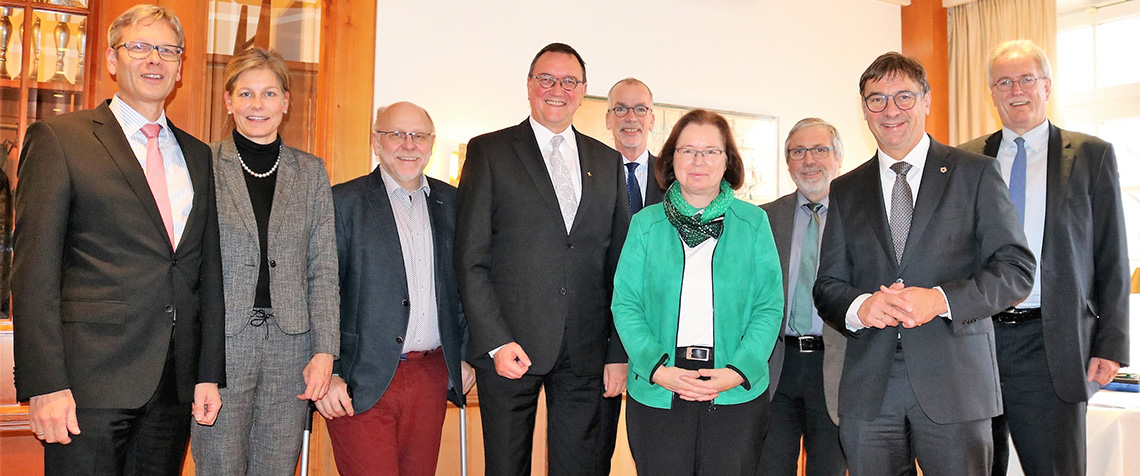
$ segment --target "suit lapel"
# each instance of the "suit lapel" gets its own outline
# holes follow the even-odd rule
[[[146,213],[165,242],[169,245],[169,239],[155,200],[146,179],[145,174],[121,127],[108,106],[109,101],[103,103],[97,108],[93,126],[94,135],[102,144],[113,162],[118,166],[128,185],[141,203]]]
[[[1050,217],[1061,217],[1066,215],[1061,208],[1068,193],[1069,181],[1074,163],[1075,155],[1071,142],[1059,128],[1054,125],[1050,124],[1047,156],[1046,209],[1046,227]]]
[[[399,277],[398,284],[407,296],[407,276],[402,254],[397,227],[383,179],[381,170],[378,166],[369,176],[366,200],[371,217],[366,228],[369,237],[371,237],[369,247],[377,247],[376,256],[394,256],[400,258],[393,261],[398,268],[390,270],[374,270],[378,272],[395,273]]]
[[[279,163],[268,225],[267,236],[269,244],[275,242],[275,235],[285,220],[293,217],[286,217],[290,201],[294,198],[306,195],[293,192],[299,171],[299,158],[293,149],[282,146],[280,150]]]
[[[599,181],[608,174],[601,173],[604,165],[602,158],[589,152],[584,134],[573,128],[575,135],[580,165],[581,195],[571,232],[578,227],[579,223],[589,214],[587,211],[592,204],[599,199]],[[596,178],[594,172],[599,172]]]
[[[207,155],[200,155],[196,152],[205,148],[188,148],[183,145],[198,142],[198,140],[175,126],[167,118],[167,124],[181,148],[193,189],[191,212],[188,217],[179,241],[179,249],[191,230],[204,228],[205,213],[208,207],[206,202],[208,195],[206,191],[212,186],[214,178],[210,172],[211,157]]]
[[[987,138],[983,151],[983,154],[990,157],[996,158],[999,151],[1003,134],[1001,129]]]
[[[513,147],[517,155],[538,191],[539,197],[545,202],[552,213],[557,217],[559,222],[563,223],[561,210],[559,206],[557,196],[550,176],[547,169],[535,136],[527,119],[515,128]]]
[[[445,327],[443,321],[446,313],[441,311],[445,308],[444,303],[445,297],[450,294],[444,288],[447,284],[444,279],[439,278],[451,272],[448,267],[452,266],[452,262],[446,254],[446,250],[449,244],[444,238],[453,233],[446,219],[448,205],[439,198],[443,195],[439,193],[433,193],[427,197],[427,201],[433,247],[435,275],[436,298],[438,313],[441,336]]]
[[[663,192],[660,187],[655,176],[655,163],[657,158],[651,154],[649,154],[647,166],[648,168],[646,189],[644,206],[659,203],[663,200]]]
[[[939,204],[953,170],[953,163],[948,160],[948,149],[934,140],[931,140],[916,202],[903,256],[899,268],[900,273],[905,269],[914,253],[909,253],[905,250],[913,250],[921,240],[935,210]]]
[[[780,261],[783,265],[783,275],[784,295],[787,296],[789,273],[790,267],[794,265],[790,260],[790,254],[794,232],[794,221],[798,192],[793,192],[792,194],[779,199],[772,208],[772,213],[769,218],[773,229],[773,235],[777,248]]]
[[[890,257],[889,261],[895,265],[893,244],[889,227],[889,221],[886,215],[885,200],[882,194],[882,186],[879,171],[878,157],[876,153],[872,159],[850,173],[853,174],[852,182],[858,184],[862,201],[871,201],[877,205],[871,207],[861,206],[842,209],[856,213],[852,218],[844,217],[844,222],[851,223],[858,223],[864,220],[875,233],[876,238],[886,256]],[[833,201],[832,206],[837,205]]]
[[[217,173],[220,177],[225,186],[218,189],[225,189],[224,197],[219,198],[232,201],[235,208],[241,220],[251,237],[257,242],[259,234],[258,233],[256,219],[252,208],[252,204],[244,178],[244,174],[237,155],[236,147],[232,139],[227,138],[220,143]]]

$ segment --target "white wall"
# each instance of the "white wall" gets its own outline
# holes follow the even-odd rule
[[[525,83],[527,69],[534,54],[549,42],[560,41],[574,46],[587,62],[588,94],[604,96],[613,83],[630,75],[650,85],[658,102],[778,116],[780,120],[780,143],[797,120],[816,115],[838,126],[847,149],[844,171],[868,159],[876,146],[861,116],[857,79],[866,66],[881,53],[901,48],[900,7],[875,0],[582,0],[567,2],[512,0],[422,0],[413,3],[378,0],[375,106],[405,100],[424,106],[436,122],[438,138],[429,174],[440,178],[447,176],[447,156],[472,137],[521,122],[529,113]],[[781,180],[791,183],[785,171]]]

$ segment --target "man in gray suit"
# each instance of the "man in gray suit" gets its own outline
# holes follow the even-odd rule
[[[995,160],[945,146],[923,133],[932,98],[923,66],[916,61],[894,52],[879,56],[859,78],[863,113],[878,146],[877,155],[833,182],[814,297],[821,318],[849,331],[840,392],[840,434],[852,476],[913,473],[916,458],[927,476],[988,476],[994,458],[990,419],[1002,411],[991,316],[1024,297],[1030,291],[1035,264]]]
[[[1015,306],[993,316],[1005,414],[994,419],[995,459],[993,475],[1005,475],[1009,455],[1008,442],[1011,432],[1023,470],[1029,475],[1084,475],[1086,468],[1086,402],[1101,385],[1109,382],[1128,360],[1129,283],[1127,247],[1116,157],[1112,145],[1093,136],[1060,129],[1046,119],[1046,106],[1051,90],[1051,69],[1045,51],[1027,40],[1014,40],[999,45],[991,54],[988,76],[992,98],[1002,122],[1003,129],[960,146],[964,149],[998,158],[1031,248],[1041,263],[1030,296]]]
[[[317,402],[317,408],[327,420],[338,470],[342,475],[369,474],[434,475],[448,398],[460,407],[475,379],[470,366],[462,361],[467,343],[467,327],[460,305],[452,254],[455,225],[455,187],[423,175],[434,145],[435,127],[426,111],[411,103],[399,102],[378,111],[371,142],[380,164],[371,174],[333,187],[341,295],[341,358],[334,363],[334,379],[326,396]]]
[[[847,467],[839,441],[838,390],[846,344],[843,334],[823,322],[815,309],[811,294],[816,275],[820,235],[826,227],[830,184],[840,170],[843,154],[843,144],[835,127],[819,118],[806,118],[793,125],[785,143],[786,160],[790,176],[797,186],[797,191],[762,206],[768,215],[782,265],[786,298],[784,326],[769,361],[769,369],[772,406],[770,426],[762,448],[758,475],[796,475],[802,439],[807,457],[806,472],[808,476],[845,475]]]

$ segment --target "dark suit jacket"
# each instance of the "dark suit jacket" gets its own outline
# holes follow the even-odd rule
[[[1090,357],[1100,357],[1128,365],[1129,357],[1128,327],[1130,283],[1125,229],[1116,158],[1112,145],[1096,137],[1063,130],[1050,124],[1047,164],[1045,222],[1041,254],[1041,306],[1046,353],[1054,388],[1059,398],[1071,402],[1085,401],[1100,387],[1085,381]],[[960,147],[966,150],[996,157],[1002,138],[1001,130],[987,137],[980,137]]]
[[[29,125],[20,162],[13,279],[15,346],[15,382],[20,400],[70,387],[79,408],[136,408],[144,405],[157,388],[169,347],[173,344],[179,399],[191,402],[194,385],[200,382],[224,383],[224,309],[218,227],[210,152],[205,144],[169,124],[184,154],[194,191],[193,205],[176,252],[172,248],[143,170],[107,102],[94,109],[45,119]]]
[[[456,248],[456,266],[471,334],[468,357],[474,366],[494,369],[487,352],[512,341],[518,342],[532,361],[528,374],[546,374],[552,369],[564,338],[571,365],[576,375],[600,375],[604,364],[626,362],[625,354],[613,328],[610,307],[613,276],[628,226],[629,215],[624,175],[619,174],[621,154],[575,129],[581,169],[582,196],[571,232],[567,234],[554,188],[528,119],[521,124],[474,138],[469,142],[459,190],[459,206]]]
[[[409,320],[409,294],[399,235],[381,170],[377,167],[372,173],[333,187],[340,284],[341,312],[340,326],[341,332],[340,358],[334,363],[334,371],[345,380],[353,391],[354,408],[359,412],[372,408],[388,388],[398,365]],[[449,375],[449,399],[459,406],[465,404],[460,366],[467,343],[467,324],[459,301],[458,286],[453,265],[456,191],[451,185],[428,177],[430,194],[427,200],[435,253],[434,258],[439,332]]]
[[[798,190],[761,206],[767,213],[779,255],[783,274],[784,296],[788,296],[789,278],[789,266],[799,266],[799,263],[790,263]],[[825,322],[822,333],[824,344],[824,391],[828,413],[834,423],[838,424],[838,402],[839,382],[841,377],[846,346],[846,338],[840,331],[830,327],[831,322]],[[778,337],[769,362],[770,389],[769,398],[773,397],[778,386],[784,358],[785,346],[783,339]],[[784,321],[780,328],[781,335],[787,324],[787,308],[791,303],[785,298]]]
[[[902,278],[907,286],[941,287],[947,298],[952,319],[937,317],[923,325],[910,329],[899,327],[861,329],[849,336],[840,389],[840,416],[869,420],[877,417],[886,392],[889,372],[897,344],[901,343],[910,382],[922,410],[937,424],[985,419],[1002,413],[991,316],[1024,297],[1030,291],[1035,264],[995,160],[931,142],[901,264],[896,264],[880,183],[878,159],[874,158],[835,180],[831,186],[828,222],[823,234],[820,266],[813,296],[821,316],[835,327],[846,329],[846,312],[860,294],[871,293]]]
[[[643,206],[649,206],[663,201],[663,191],[656,179],[654,168],[658,158],[649,153],[647,164],[648,171],[647,176],[647,183],[645,186],[645,194]]]

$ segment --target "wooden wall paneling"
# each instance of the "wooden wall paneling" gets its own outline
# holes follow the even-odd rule
[[[310,151],[325,159],[333,185],[368,173],[371,156],[369,141],[371,130],[372,101],[374,86],[374,69],[377,5],[373,0],[326,0],[322,16],[322,40],[317,90],[316,120],[317,124],[316,143]]]
[[[932,98],[931,110],[926,120],[926,130],[935,139],[945,144],[949,141],[948,33],[947,18],[947,10],[942,5],[942,0],[913,0],[910,6],[901,7],[901,21],[902,53],[919,60],[924,65],[931,88]]]

